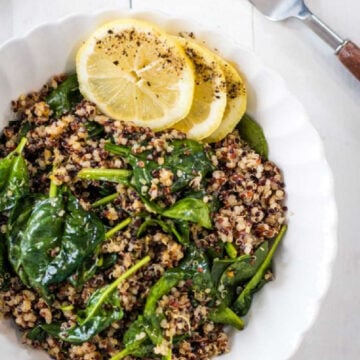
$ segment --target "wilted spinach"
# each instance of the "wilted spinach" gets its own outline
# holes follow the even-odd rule
[[[61,324],[46,324],[40,325],[27,336],[31,338],[40,333],[39,329],[49,334],[66,342],[76,344],[80,344],[89,340],[94,336],[107,328],[114,322],[122,319],[123,315],[123,311],[120,305],[120,299],[117,290],[119,284],[131,276],[150,261],[150,257],[146,256],[129,269],[112,283],[102,288],[96,290],[90,297],[84,310],[80,310],[77,314],[77,325],[69,329],[65,330],[61,328]]]
[[[247,114],[245,114],[237,126],[240,136],[253,150],[266,159],[268,158],[268,145],[263,131],[260,125],[255,121]]]
[[[140,226],[137,233],[137,237],[141,237],[149,228],[154,227],[159,227],[166,233],[173,235],[177,240],[181,244],[185,246],[189,244],[190,239],[189,238],[189,228],[188,223],[180,220],[178,221],[164,220],[153,218],[146,218],[144,222]]]
[[[29,192],[29,177],[26,162],[22,155],[23,150],[27,142],[26,138],[22,138],[16,149],[4,158],[0,160],[0,211],[7,211],[13,208],[18,199]]]
[[[220,279],[227,267],[232,264],[238,261],[242,261],[246,259],[250,259],[252,257],[249,255],[243,255],[241,256],[233,259],[231,258],[227,258],[223,259],[217,258],[214,259],[212,264],[211,271],[212,280],[215,286],[217,287]]]
[[[149,212],[173,219],[179,220],[179,223],[186,221],[195,223],[208,229],[212,228],[209,206],[200,199],[188,197],[180,199],[180,200],[170,207],[165,209],[147,198],[146,196],[140,195],[141,198]],[[86,180],[96,180],[113,182],[118,183],[123,183],[129,185],[128,177],[135,173],[135,168],[133,171],[122,169],[83,168],[78,174],[78,178]],[[95,207],[100,206],[116,198],[116,194],[113,194],[95,203]]]
[[[116,253],[101,255],[99,246],[94,252],[84,259],[73,275],[69,278],[69,282],[76,288],[80,288],[100,270],[104,270],[108,268],[116,263],[118,257]],[[110,238],[119,231],[126,227],[131,221],[131,218],[127,218],[112,228],[108,230],[105,234],[105,240]]]
[[[8,286],[10,281],[11,273],[11,268],[8,259],[6,242],[6,238],[4,234],[0,233],[0,290],[6,289]]]
[[[142,358],[153,354],[154,346],[149,337],[145,331],[147,327],[147,323],[143,316],[139,316],[130,326],[127,330],[124,335],[123,341],[124,349],[112,357],[110,360],[120,360],[130,355],[140,358]]]
[[[239,258],[227,267],[220,278],[218,285],[219,295],[220,293],[220,298],[226,305],[230,305],[234,298],[235,294],[235,290],[238,285],[250,279],[257,271],[264,261],[266,256],[268,252],[268,243],[264,242],[255,252],[254,256],[249,256],[245,255]]]
[[[178,219],[195,223],[205,228],[210,229],[212,228],[212,226],[209,207],[201,200],[196,199],[192,198],[183,198],[178,201],[173,205],[169,208],[165,209],[162,213],[163,216],[175,219]]]
[[[242,316],[246,314],[250,308],[252,302],[253,294],[257,292],[266,282],[264,276],[268,268],[270,267],[273,256],[285,233],[287,229],[287,225],[283,225],[272,246],[268,253],[256,272],[240,294],[232,306],[234,310],[238,315]]]
[[[88,134],[91,139],[98,139],[102,137],[105,133],[105,131],[104,126],[94,121],[88,121],[84,123],[87,130]]]
[[[79,86],[76,74],[72,74],[67,77],[59,86],[50,93],[46,99],[47,103],[53,111],[55,117],[61,116],[63,114],[70,111],[73,107],[81,101],[82,97],[79,90]]]
[[[186,277],[185,272],[178,269],[171,269],[166,271],[162,277],[153,285],[147,297],[146,302],[144,309],[144,317],[150,317],[155,314],[156,310],[156,305],[158,301],[182,280]]]
[[[97,250],[94,255],[89,257],[84,260],[80,266],[72,276],[68,280],[75,288],[79,289],[98,272],[105,270],[112,266],[117,262],[118,256],[116,253],[113,253],[102,255],[97,254]]]
[[[131,183],[140,195],[148,197],[147,191],[144,191],[144,186],[150,187],[154,172],[164,169],[171,171],[174,177],[171,187],[171,192],[176,192],[187,188],[194,179],[199,176],[201,181],[213,168],[212,164],[207,155],[202,144],[193,140],[185,139],[187,140],[174,140],[170,143],[173,148],[172,152],[166,155],[163,164],[159,164],[156,160],[151,160],[151,151],[145,151],[139,154],[134,154],[129,147],[115,145],[110,143],[105,144],[105,149],[114,154],[119,155],[125,158],[133,169],[133,174],[131,179]]]
[[[164,273],[162,277],[153,285],[148,294],[143,314],[139,316],[130,326],[124,335],[123,342],[125,349],[120,352],[110,359],[113,360],[119,360],[129,355],[132,355],[138,357],[150,356],[153,352],[155,346],[167,341],[164,337],[160,325],[160,315],[156,315],[156,310],[157,302],[184,278],[185,275],[183,271],[179,269],[170,269]],[[171,351],[171,343],[168,343],[170,353]]]
[[[86,258],[93,254],[95,250],[105,238],[105,230],[102,223],[95,214],[84,210],[77,199],[70,193],[66,191],[61,191],[54,197],[47,198],[31,196],[24,198],[21,204],[17,204],[10,216],[7,235],[10,261],[14,269],[25,284],[34,288],[46,299],[50,300],[49,286],[60,282],[66,279],[75,272]]]
[[[196,293],[201,293],[207,296],[216,297],[216,291],[211,277],[211,273],[209,261],[205,253],[194,245],[191,245],[188,249],[185,257],[180,263],[179,268],[185,273],[184,278],[187,280],[191,280],[191,286],[192,290]]]

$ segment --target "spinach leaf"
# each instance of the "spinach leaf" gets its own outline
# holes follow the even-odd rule
[[[200,176],[202,180],[207,174],[213,170],[213,166],[206,153],[202,144],[193,140],[187,139],[185,140],[173,140],[171,144],[174,149],[165,160],[165,167],[170,169],[174,173],[175,177],[172,187],[172,191],[175,192],[185,188],[194,180],[196,176]],[[181,176],[177,175],[181,173]]]
[[[245,259],[249,259],[252,257],[249,255],[243,255],[239,257],[232,259],[233,258],[223,259],[215,258],[212,265],[211,270],[211,276],[214,284],[217,286],[220,279],[222,275],[228,266],[238,261],[242,261]]]
[[[85,283],[93,277],[97,272],[108,269],[112,266],[117,262],[118,256],[116,253],[109,253],[111,254],[106,254],[102,256],[95,254],[84,260],[83,262],[73,275],[68,279],[71,284],[77,289],[82,288]]]
[[[210,212],[218,212],[218,211],[221,207],[221,202],[218,195],[214,193],[215,194],[211,194],[207,193],[206,188],[202,186],[199,190],[189,189],[185,191],[184,192],[184,198],[193,198],[198,199],[203,201],[204,197],[208,197],[208,202],[206,203],[210,209]]]
[[[132,153],[131,149],[123,146],[114,145],[109,143],[105,144],[105,149],[114,154],[122,156],[126,159],[133,169],[133,174],[131,183],[140,195],[148,197],[146,190],[144,190],[144,186],[150,187],[154,172],[163,169],[171,171],[173,175],[173,180],[171,188],[171,192],[176,192],[187,188],[194,179],[199,176],[201,181],[213,168],[212,164],[204,150],[203,145],[193,140],[185,139],[187,140],[173,140],[171,144],[173,151],[164,158],[164,163],[160,165],[156,160],[149,160],[150,151],[146,151],[139,154]],[[140,162],[142,166],[139,166]]]
[[[9,219],[8,234],[9,257],[14,269],[25,284],[34,288],[46,299],[50,301],[49,286],[64,280],[74,273],[86,258],[93,254],[95,250],[105,238],[105,230],[103,225],[96,215],[83,209],[78,201],[72,194],[61,192],[56,197],[46,198],[27,197],[23,203],[15,208]],[[58,253],[54,256],[51,252],[58,248]]]
[[[79,86],[76,74],[72,74],[67,77],[59,86],[50,93],[46,99],[47,103],[53,111],[55,117],[58,117],[65,113],[70,111],[75,105],[81,101],[82,97],[79,90]]]
[[[193,245],[189,250],[186,256],[179,266],[184,273],[184,279],[192,281],[191,287],[194,292],[203,293],[207,296],[211,296],[213,299],[213,306],[219,295],[215,288],[208,260],[204,252]],[[209,311],[209,319],[214,322],[230,325],[240,330],[244,327],[243,321],[225,304],[223,303]]]
[[[35,125],[30,123],[29,122],[24,120],[21,125],[17,135],[17,139],[19,142],[24,138],[25,138],[27,134]]]
[[[72,274],[87,256],[91,255],[104,239],[105,231],[102,223],[95,214],[84,210],[76,197],[71,194],[67,194],[67,200],[63,207],[65,211],[65,218],[62,223],[63,229],[61,240],[61,248],[59,253],[49,264],[43,278],[43,282],[46,286],[63,281]],[[63,196],[61,196],[63,203],[64,201]]]
[[[61,324],[49,324],[38,325],[44,331],[55,337],[62,339],[63,341],[75,344],[80,344],[89,340],[97,334],[109,327],[114,322],[122,319],[123,315],[123,311],[120,305],[120,299],[117,290],[119,284],[131,276],[150,261],[150,257],[146,256],[129,269],[112,283],[102,288],[96,290],[90,297],[84,310],[80,310],[77,314],[77,319],[78,325],[66,330],[62,329]]]
[[[247,114],[245,114],[237,126],[240,136],[253,150],[266,159],[268,158],[268,145],[263,131],[260,125],[256,122]]]
[[[149,356],[153,353],[154,345],[151,341],[145,330],[147,323],[143,316],[139,316],[130,326],[124,335],[123,342],[124,346],[125,346],[124,350],[113,356],[110,360],[119,360],[124,358],[129,355],[131,355],[140,358],[144,357]]]
[[[185,246],[189,244],[189,228],[187,223],[183,221],[178,221],[174,222],[170,220],[166,220],[166,221],[159,219],[147,218],[140,226],[137,233],[137,237],[141,237],[145,233],[149,227],[161,227],[162,231],[172,235],[176,238],[179,243]]]
[[[268,243],[264,242],[256,251],[253,257],[245,255],[241,257],[236,261],[227,267],[220,278],[218,286],[220,297],[226,305],[229,305],[232,301],[235,295],[236,287],[240,284],[251,278],[257,271],[263,262],[268,252]]]
[[[0,211],[7,211],[13,208],[18,199],[29,192],[29,177],[26,162],[22,155],[23,150],[27,141],[24,137],[20,142],[16,149],[7,156],[0,160]]]
[[[178,219],[195,223],[205,228],[210,229],[212,228],[212,226],[209,207],[201,200],[196,199],[192,198],[184,198],[177,201],[172,207],[165,209],[162,213],[163,216],[175,219]]]
[[[4,234],[0,233],[0,290],[3,290],[7,288],[10,282],[11,272],[11,268],[8,259],[6,241],[6,236],[5,238]]]
[[[208,259],[204,252],[192,244],[188,249],[187,253],[184,259],[180,263],[179,267],[184,273],[184,280],[191,280],[192,284],[191,286],[193,291],[196,293],[204,294],[208,296],[216,297],[216,291],[212,281],[210,267]]]
[[[144,309],[144,317],[150,317],[156,313],[156,305],[158,301],[174,287],[185,277],[185,274],[182,270],[172,269],[165,272],[161,278],[153,285],[147,297],[146,303]]]
[[[212,229],[209,206],[201,200],[194,198],[182,198],[169,208],[164,209],[160,206],[139,193],[140,197],[144,203],[148,211],[166,217],[182,221],[186,221],[193,222],[208,229]],[[123,183],[129,186],[129,176],[134,175],[137,170],[136,167],[133,171],[122,169],[83,168],[77,175],[79,179],[94,180],[106,181],[118,183]],[[96,207],[113,200],[113,198],[117,195],[113,194],[110,196],[95,203]],[[185,230],[184,226],[181,227]]]
[[[183,271],[179,269],[170,269],[164,273],[162,277],[153,285],[147,297],[143,313],[142,315],[138,316],[137,320],[132,323],[124,335],[123,342],[125,346],[124,350],[114,356],[111,360],[118,360],[123,358],[128,355],[132,355],[138,357],[150,356],[153,352],[154,346],[167,342],[162,333],[160,325],[160,315],[156,315],[156,310],[157,302],[184,278],[185,275]],[[171,351],[171,344],[169,344],[169,351]]]
[[[287,229],[287,225],[283,225],[272,246],[270,250],[267,254],[264,260],[254,275],[251,279],[247,284],[236,300],[233,305],[233,309],[237,314],[241,316],[246,315],[250,308],[252,302],[253,294],[259,290],[266,282],[264,276],[268,268],[270,267],[273,256],[285,233]]]
[[[102,137],[105,133],[105,131],[104,127],[100,124],[94,121],[86,121],[85,124],[88,134],[91,139],[98,139]]]
[[[104,270],[115,264],[119,256],[115,253],[100,255],[99,252],[100,249],[98,247],[89,257],[85,258],[74,274],[69,278],[69,282],[78,289],[80,288],[100,270]],[[127,218],[109,230],[105,234],[105,240],[110,238],[125,227],[131,222],[131,218]]]

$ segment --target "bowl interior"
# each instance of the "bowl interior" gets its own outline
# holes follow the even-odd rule
[[[159,13],[119,11],[111,11],[87,15],[76,15],[54,23],[41,26],[23,38],[10,41],[0,48],[0,125],[1,129],[11,119],[10,102],[21,94],[37,90],[55,74],[73,71],[76,50],[84,39],[100,24],[119,17],[134,17],[153,21],[175,34],[181,31],[193,31],[196,37],[234,63],[246,79],[249,95],[249,112],[262,125],[269,144],[271,158],[283,171],[288,195],[287,204],[289,211],[289,229],[285,239],[275,258],[275,268],[276,280],[265,287],[256,297],[247,320],[248,324],[244,332],[234,334],[230,353],[221,358],[225,360],[235,360],[241,356],[248,360],[271,359],[280,360],[289,358],[299,344],[302,335],[312,323],[329,282],[331,263],[335,253],[336,237],[336,210],[334,200],[332,175],[325,159],[320,138],[310,123],[302,106],[289,92],[281,78],[263,65],[253,54],[217,34],[208,32],[196,24],[185,20],[172,19]],[[16,331],[8,331],[9,323],[0,321],[0,342],[3,354],[8,360],[23,359],[48,359],[47,355],[24,348],[17,339]]]

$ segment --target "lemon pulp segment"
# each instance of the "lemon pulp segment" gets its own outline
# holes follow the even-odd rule
[[[187,116],[191,107],[194,91],[194,68],[181,46],[168,35],[156,26],[146,22],[132,19],[123,19],[108,23],[97,29],[81,47],[78,52],[76,61],[80,90],[85,97],[96,104],[106,115],[118,120],[131,121],[140,126],[148,126],[155,130],[159,130],[170,126]]]

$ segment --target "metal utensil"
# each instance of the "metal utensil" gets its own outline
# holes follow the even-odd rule
[[[360,81],[360,48],[351,41],[342,39],[336,32],[331,29],[307,8],[303,0],[249,0],[258,10],[271,20],[275,21],[279,21],[294,17],[302,21],[312,30],[327,43],[331,46],[338,58],[349,71]]]

